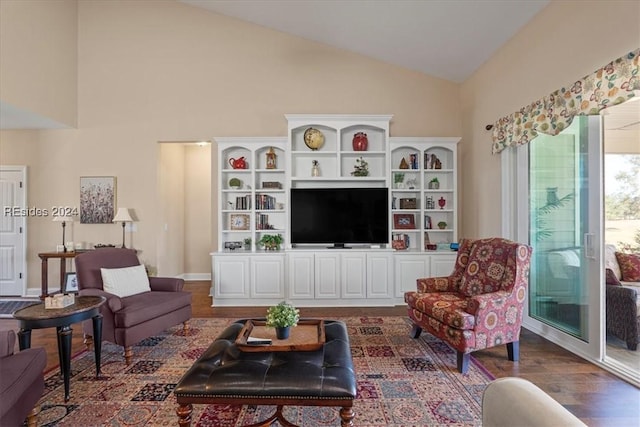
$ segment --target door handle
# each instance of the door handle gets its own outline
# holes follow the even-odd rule
[[[594,241],[595,235],[592,233],[586,233],[585,232],[584,237],[585,258],[593,260],[597,259],[596,258],[595,252]]]

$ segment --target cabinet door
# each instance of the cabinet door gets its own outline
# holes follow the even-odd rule
[[[335,253],[317,253],[315,257],[315,298],[340,298],[340,255]]]
[[[313,253],[289,253],[287,256],[288,268],[288,297],[292,299],[300,299],[305,298],[314,299],[314,257]]]
[[[343,253],[341,256],[342,269],[341,267],[341,280],[340,284],[341,288],[341,296],[344,298],[366,298],[366,257],[364,253],[353,252],[351,253]]]
[[[214,298],[242,298],[249,297],[249,257],[224,257],[217,257],[214,262]]]
[[[284,294],[284,256],[262,256],[258,255],[251,258],[251,297],[264,298],[283,298]]]
[[[448,253],[444,254],[435,254],[431,256],[431,266],[430,264],[431,272],[431,276],[436,277],[442,277],[451,275],[454,269],[455,264],[457,257],[457,253]]]
[[[396,297],[403,297],[405,291],[416,291],[416,279],[421,278],[430,277],[430,257],[426,255],[410,256],[400,255],[396,254],[395,259]]]
[[[390,286],[392,282],[392,268],[391,255],[388,253],[369,253],[367,256],[367,292],[366,296],[369,298],[388,298],[392,296],[391,293]]]

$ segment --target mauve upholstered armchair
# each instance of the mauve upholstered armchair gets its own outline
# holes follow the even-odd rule
[[[13,330],[2,330],[0,334],[0,426],[22,426],[26,418],[28,427],[35,427],[39,410],[38,402],[44,392],[44,379],[43,372],[46,366],[46,351],[42,348],[31,348],[15,353],[16,335]]]
[[[454,271],[450,276],[417,279],[417,291],[406,292],[404,298],[408,306],[408,314],[413,322],[412,337],[417,339],[423,329],[446,342],[457,351],[457,369],[463,373],[467,372],[471,352],[506,343],[509,360],[516,361],[519,356],[519,339],[525,298],[527,290],[532,249],[528,246],[500,238],[477,239],[465,239],[461,241]]]
[[[79,295],[99,295],[107,298],[106,303],[101,306],[100,310],[103,317],[103,340],[123,346],[126,364],[130,364],[133,356],[132,346],[144,339],[183,322],[185,332],[188,328],[188,321],[192,316],[191,293],[182,290],[184,283],[183,279],[148,277],[150,291],[123,297],[104,291],[101,269],[118,269],[140,265],[135,250],[123,248],[101,248],[78,255],[75,259],[79,291]],[[83,325],[85,343],[89,346],[92,342],[92,321],[85,321]]]

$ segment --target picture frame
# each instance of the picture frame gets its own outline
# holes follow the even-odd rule
[[[64,278],[62,293],[64,294],[71,293],[78,293],[79,291],[77,276],[75,272],[66,272]]]
[[[415,229],[415,218],[413,214],[397,214],[397,213],[393,215],[393,225],[395,229]]]
[[[250,230],[250,216],[247,214],[230,214],[230,230]]]
[[[116,176],[98,176],[92,177],[88,176],[86,177],[80,177],[80,223],[85,224],[112,224],[115,213],[116,199]]]

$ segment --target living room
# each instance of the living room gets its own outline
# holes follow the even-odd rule
[[[170,178],[162,174],[160,143],[209,141],[218,136],[286,136],[286,113],[394,114],[389,134],[405,136],[459,136],[459,237],[502,236],[501,155],[491,155],[492,138],[484,126],[638,48],[637,2],[594,2],[583,8],[572,2],[552,1],[471,76],[458,84],[326,45],[313,42],[177,2],[45,2],[14,15],[6,12],[10,2],[2,2],[2,101],[28,109],[64,125],[58,130],[3,130],[0,134],[0,160],[3,165],[28,165],[27,185],[29,206],[77,206],[80,176],[117,176],[117,204],[135,209],[137,231],[127,233],[127,241],[140,251],[140,258],[154,267],[159,276],[211,274],[211,250],[218,245],[215,197],[211,197],[210,211],[190,212],[189,227],[211,235],[194,246],[171,234],[180,230],[182,218],[171,217],[165,208],[171,201],[160,198],[158,180]],[[37,253],[53,250],[60,239],[60,225],[47,218],[28,218],[26,258],[28,295],[38,295],[41,265]],[[74,241],[120,243],[122,230],[116,225],[88,225],[76,223],[69,230]],[[39,40],[49,40],[53,46],[33,47],[35,54],[25,58],[16,52],[29,46],[30,34]],[[51,271],[50,283],[57,283],[56,273]],[[619,31],[600,31],[611,27]]]

